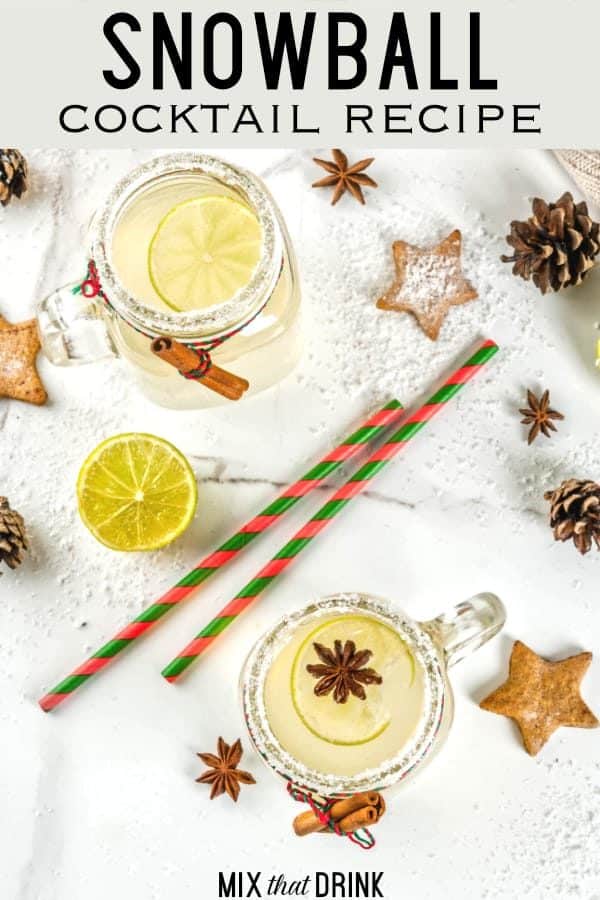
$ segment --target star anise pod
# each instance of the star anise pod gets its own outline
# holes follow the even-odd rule
[[[314,162],[330,174],[326,177],[316,182],[312,186],[316,188],[327,187],[335,187],[332,198],[332,205],[336,204],[347,191],[360,203],[365,205],[365,199],[362,188],[365,187],[378,188],[377,182],[363,172],[373,163],[374,158],[366,158],[350,166],[347,156],[339,149],[332,149],[333,161],[314,158]]]
[[[210,796],[211,800],[224,793],[228,795],[236,803],[240,792],[240,784],[256,784],[255,779],[251,774],[237,768],[241,760],[243,753],[241,741],[237,740],[230,746],[219,736],[217,751],[218,756],[210,753],[198,753],[197,755],[209,769],[195,781],[199,783],[212,785]]]
[[[544,392],[539,400],[530,389],[527,393],[529,407],[518,410],[524,416],[521,423],[531,426],[528,438],[528,444],[531,445],[541,432],[547,437],[551,437],[551,432],[556,432],[557,430],[552,420],[564,420],[564,416],[559,412],[549,407],[550,396],[548,389]]]
[[[383,679],[373,668],[364,668],[373,654],[369,649],[357,651],[355,643],[349,639],[343,646],[341,641],[335,640],[333,650],[315,642],[312,646],[322,663],[305,667],[310,674],[319,679],[314,689],[315,696],[321,697],[333,692],[333,699],[340,704],[346,703],[351,694],[361,700],[366,700],[366,693],[363,685],[381,684]]]

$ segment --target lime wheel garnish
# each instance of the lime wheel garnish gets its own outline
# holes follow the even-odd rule
[[[152,285],[163,302],[176,311],[189,311],[219,304],[232,298],[247,286],[252,279],[261,257],[263,242],[262,228],[254,212],[238,200],[225,196],[205,196],[179,203],[162,219],[151,241],[148,253],[148,268]]]
[[[319,626],[305,638],[296,655],[291,669],[291,688],[294,707],[305,726],[316,736],[332,744],[353,746],[370,742],[382,734],[389,725],[394,711],[390,702],[388,677],[395,687],[410,687],[414,679],[415,669],[414,658],[398,633],[389,626],[369,616],[348,615],[332,619]],[[368,684],[366,701],[350,695],[345,703],[336,703],[331,696],[316,696],[315,691],[315,679],[307,670],[307,666],[320,662],[313,647],[315,642],[332,648],[336,640],[341,642],[352,641],[358,649],[369,649],[373,654],[367,665],[373,668],[384,678],[382,684]]]

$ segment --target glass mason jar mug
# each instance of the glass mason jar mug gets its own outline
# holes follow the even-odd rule
[[[390,789],[414,777],[443,747],[452,724],[454,702],[447,670],[500,632],[506,619],[504,606],[494,594],[483,593],[457,606],[454,610],[431,621],[419,624],[383,600],[363,594],[342,594],[328,597],[278,622],[252,649],[241,674],[241,694],[244,714],[251,741],[268,766],[292,786],[326,798],[345,797],[359,792]],[[350,690],[335,679],[335,655],[354,651],[360,673]],[[371,650],[370,657],[358,659],[363,650]]]
[[[255,393],[276,383],[291,371],[300,356],[299,302],[300,296],[296,259],[283,218],[267,188],[258,177],[214,157],[186,152],[159,157],[137,168],[116,185],[92,221],[89,238],[87,275],[75,284],[57,290],[39,304],[38,318],[43,350],[54,365],[75,365],[118,356],[124,359],[146,396],[160,405],[176,408],[206,407],[223,401],[223,395],[237,400],[248,387]],[[220,269],[210,268],[215,258],[205,250],[215,246]],[[193,256],[199,245],[201,249],[199,260]]]

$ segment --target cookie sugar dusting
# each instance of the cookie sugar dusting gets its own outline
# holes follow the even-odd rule
[[[461,305],[478,298],[477,291],[463,274],[461,262],[462,238],[460,230],[455,230],[437,245],[423,248],[398,240],[392,245],[396,274],[395,280],[389,289],[377,302],[378,309],[412,313],[420,327],[431,340],[437,340],[443,323],[452,306]]]

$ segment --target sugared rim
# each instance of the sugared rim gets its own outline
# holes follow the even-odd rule
[[[439,655],[431,638],[421,627],[401,613],[393,610],[384,600],[367,595],[345,593],[327,597],[277,622],[250,652],[242,673],[241,687],[243,708],[248,731],[255,748],[269,767],[287,780],[312,792],[326,796],[348,795],[362,791],[387,788],[407,777],[414,767],[426,757],[434,742],[442,721],[445,697],[445,682]],[[424,707],[420,722],[410,742],[395,756],[377,767],[352,776],[331,775],[306,767],[286,751],[270,729],[264,701],[264,686],[266,675],[275,656],[291,636],[297,626],[308,619],[338,613],[354,613],[358,611],[377,619],[397,630],[407,639],[411,650],[424,673]]]
[[[92,225],[90,252],[95,262],[103,289],[115,310],[137,328],[153,335],[167,334],[178,338],[217,337],[232,327],[242,324],[253,316],[273,290],[279,274],[283,249],[276,208],[272,199],[259,180],[249,173],[212,156],[190,152],[182,152],[158,157],[136,168],[117,183],[98,212]],[[114,228],[126,201],[138,190],[154,179],[184,171],[196,171],[209,174],[242,193],[256,213],[263,231],[263,245],[261,258],[251,281],[245,288],[227,301],[196,312],[163,312],[130,295],[118,277],[111,263],[111,241]]]

